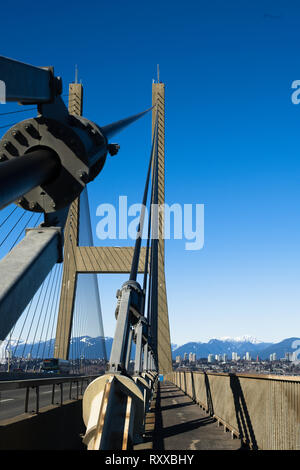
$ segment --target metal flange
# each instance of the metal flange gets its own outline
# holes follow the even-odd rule
[[[120,307],[122,296],[122,290],[130,290],[131,294],[130,310],[130,322],[133,326],[138,322],[141,317],[142,306],[143,296],[143,292],[139,283],[135,281],[130,280],[123,283],[123,284],[120,290],[118,290],[116,295],[118,300],[117,299],[117,304],[115,312],[115,317],[117,320]]]
[[[42,186],[38,186],[19,199],[16,203],[24,209],[36,212],[43,212],[48,213],[55,212],[70,204],[75,198],[79,196],[89,179],[89,158],[82,140],[71,126],[65,125],[58,121],[40,116],[20,122],[11,128],[3,137],[0,143],[0,160],[3,161],[19,157],[32,151],[38,148],[48,148],[55,152],[61,163],[61,168],[57,177],[53,180]]]

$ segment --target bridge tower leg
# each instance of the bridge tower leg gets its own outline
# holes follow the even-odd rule
[[[68,359],[69,353],[75,298],[76,292],[77,278],[76,257],[75,255],[78,244],[79,230],[79,220],[80,198],[77,198],[70,206],[65,227],[64,240],[64,252],[63,275],[57,325],[54,349],[54,358]],[[81,84],[74,83],[69,85],[69,114],[82,116],[83,88]]]
[[[156,112],[158,113],[158,194],[159,214],[158,253],[158,304],[157,309],[158,313],[157,326],[157,348],[159,372],[164,374],[172,371],[172,361],[171,352],[170,333],[168,311],[166,286],[165,277],[165,257],[164,234],[164,213],[163,206],[165,202],[165,111],[165,84],[158,81],[152,84],[152,105],[156,105],[156,108],[153,108],[152,119],[152,134],[154,131]]]

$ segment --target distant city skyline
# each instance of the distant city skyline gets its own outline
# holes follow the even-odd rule
[[[288,359],[294,362],[300,363],[300,338],[293,337],[284,339],[278,343],[250,342],[246,340],[240,341],[228,339],[224,341],[213,338],[208,343],[196,342],[188,342],[182,345],[172,344],[172,358],[178,362],[178,359],[194,363],[196,359],[207,358],[209,362],[232,361],[246,360],[250,361],[259,358],[263,360],[275,360]],[[8,356],[12,357],[27,358],[28,354],[32,359],[40,357],[51,357],[54,344],[54,339],[39,342],[39,344],[13,338],[11,340],[0,342],[0,362],[4,363]],[[87,357],[104,357],[106,349],[107,358],[109,356],[113,341],[113,337],[105,337],[105,343],[102,337],[92,337],[84,335],[85,336],[72,336],[70,348],[70,353],[73,357],[83,354]],[[134,352],[135,348],[133,346],[132,353],[132,358],[134,361]]]

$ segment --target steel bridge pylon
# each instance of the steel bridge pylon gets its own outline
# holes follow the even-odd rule
[[[165,84],[160,82],[156,83],[152,83],[152,104],[157,108],[153,108],[152,117],[152,136],[154,131],[156,111],[158,116],[157,136],[158,172],[158,203],[160,208],[158,216],[158,271],[157,273],[158,277],[157,322],[157,346],[158,364],[159,372],[163,374],[172,371],[172,362],[171,351],[170,332],[168,310],[166,286],[165,273],[165,252],[164,229],[164,217],[165,189]]]
[[[152,108],[102,127],[82,116],[83,90],[81,83],[70,84],[68,110],[60,96],[62,92],[61,80],[54,76],[53,68],[37,68],[0,57],[0,78],[4,76],[8,84],[7,95],[8,100],[38,104],[38,116],[14,125],[0,142],[1,164],[0,178],[1,182],[0,209],[14,201],[27,211],[44,213],[44,221],[38,228],[28,229],[25,237],[0,263],[0,272],[6,274],[0,284],[0,339],[8,334],[47,275],[55,264],[64,261],[63,274],[54,356],[68,360],[78,275],[82,273],[131,273],[128,279],[117,292],[116,327],[108,368],[105,374],[96,378],[88,387],[83,398],[83,419],[86,426],[86,433],[83,440],[89,449],[129,449],[143,433],[145,417],[159,373],[166,374],[172,370],[172,365],[165,274],[164,210],[165,194],[165,85],[158,80],[152,84]],[[85,194],[86,185],[97,177],[104,165],[108,154],[115,155],[120,146],[109,142],[115,134],[152,110],[152,143],[135,245],[126,247],[106,247],[80,246],[81,196]],[[148,234],[146,247],[141,247],[150,179],[151,183],[150,211],[148,215]],[[136,343],[134,371],[130,370],[131,346]],[[138,272],[143,274],[142,286],[137,280]],[[26,72],[28,80],[23,81],[21,71]],[[86,244],[92,245],[92,235]]]
[[[80,198],[77,198],[70,207],[65,227],[64,258],[63,276],[54,350],[54,357],[68,359],[69,354],[72,324],[78,274],[91,273],[107,274],[112,273],[130,273],[134,247],[107,247],[79,246]],[[159,211],[158,270],[157,327],[157,350],[159,373],[166,373],[172,371],[172,365],[169,324],[165,276],[164,222],[164,215],[162,210]],[[165,151],[164,132],[165,110],[165,85],[161,83],[152,83],[152,101],[153,105],[152,120],[152,134],[156,117],[156,111],[158,115],[158,127],[157,131],[158,151],[158,203],[163,209],[165,189]],[[69,90],[69,113],[75,115],[81,115],[83,91],[81,84],[71,84]],[[143,246],[139,261],[138,272],[143,274],[145,266],[145,249]]]

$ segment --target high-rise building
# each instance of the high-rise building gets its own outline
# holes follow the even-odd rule
[[[195,363],[196,361],[196,354],[191,352],[189,354],[189,362],[191,363]]]
[[[181,356],[179,355],[180,356],[176,356],[176,363],[179,363],[180,365],[181,361]]]
[[[233,361],[237,361],[239,358],[238,354],[236,352],[232,352],[232,359]]]
[[[251,356],[249,352],[246,352],[246,353],[245,357],[246,361],[251,361]]]
[[[276,353],[272,353],[270,356],[270,361],[276,361]]]
[[[209,354],[208,357],[208,363],[210,363],[214,362],[214,355],[213,354]]]
[[[298,362],[299,358],[298,360],[298,356],[299,352],[298,351],[294,351],[292,354],[291,361],[294,362]]]

